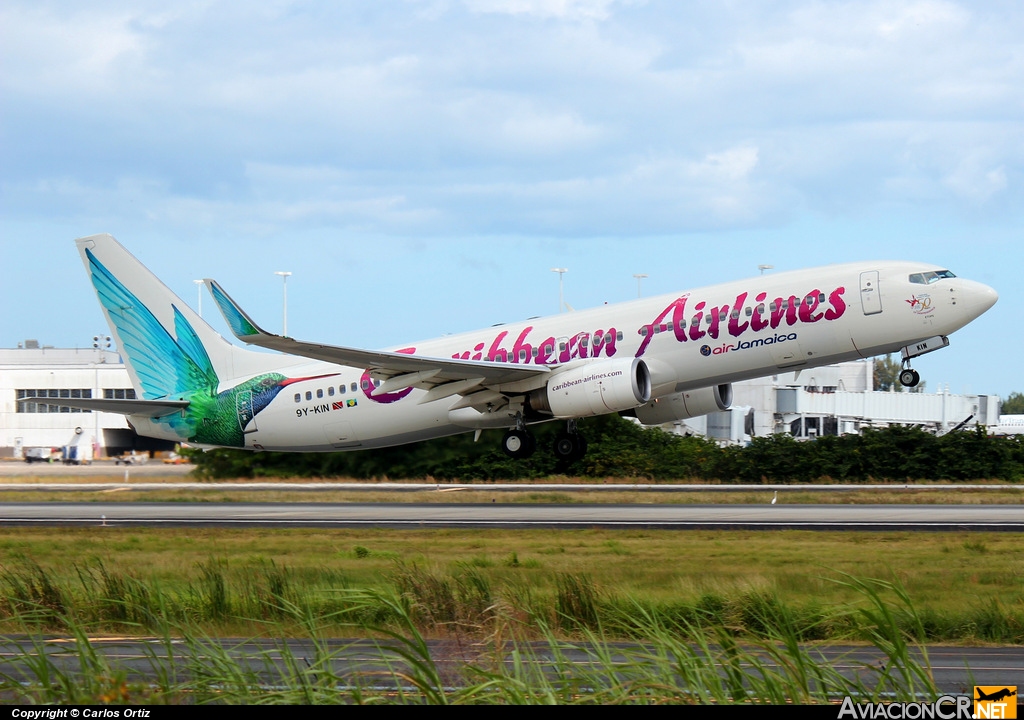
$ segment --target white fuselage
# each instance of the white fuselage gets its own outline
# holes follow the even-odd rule
[[[998,425],[995,431],[995,435],[1015,435],[1024,434],[1024,415],[1001,415]]]
[[[880,262],[831,266],[777,274],[533,320],[399,346],[392,349],[420,356],[553,367],[531,384],[493,388],[504,393],[528,392],[555,380],[560,370],[614,358],[642,357],[652,373],[653,398],[767,375],[889,353],[924,339],[952,333],[983,313],[995,302],[996,293],[984,285],[959,278],[926,275],[941,269],[927,264]],[[464,413],[450,412],[459,395],[421,404],[426,391],[412,388],[377,395],[372,376],[363,370],[300,359],[283,367],[279,357],[274,366],[291,377],[327,376],[287,386],[246,428],[246,447],[254,449],[317,451],[382,447],[449,435],[488,425],[474,425]],[[137,416],[131,419],[141,434],[164,434],[162,429]],[[247,378],[237,378],[221,387],[233,386]]]

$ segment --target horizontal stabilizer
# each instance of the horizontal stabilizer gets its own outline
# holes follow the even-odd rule
[[[124,399],[58,398],[26,398],[18,402],[36,402],[42,404],[50,404],[93,411],[126,415],[144,415],[152,417],[161,417],[173,414],[189,407],[189,401],[169,401],[134,399]]]

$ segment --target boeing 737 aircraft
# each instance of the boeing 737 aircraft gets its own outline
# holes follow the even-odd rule
[[[301,341],[265,332],[212,280],[204,281],[234,334],[243,343],[277,351],[277,355],[238,347],[223,338],[108,234],[77,239],[77,245],[139,399],[65,401],[84,408],[125,414],[138,434],[202,446],[284,451],[331,451],[386,447],[487,428],[507,429],[501,446],[511,458],[528,458],[537,448],[527,425],[556,419],[567,423],[553,449],[566,462],[583,457],[587,445],[575,426],[578,419],[611,413],[633,416],[645,425],[657,425],[729,408],[732,382],[902,350],[901,382],[911,387],[920,381],[910,359],[949,345],[947,336],[987,311],[998,300],[995,290],[931,264],[910,262],[866,262],[787,272],[507,325],[376,351]]]

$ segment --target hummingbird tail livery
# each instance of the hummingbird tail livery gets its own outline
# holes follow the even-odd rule
[[[369,350],[301,341],[263,331],[215,280],[204,281],[237,340],[278,352],[270,355],[231,345],[110,236],[96,235],[76,241],[136,391],[137,400],[76,400],[79,407],[124,413],[139,434],[206,446],[288,451],[332,451],[391,446],[485,428],[506,428],[502,449],[513,458],[526,458],[536,450],[529,424],[559,419],[566,423],[552,450],[566,462],[582,458],[587,444],[575,426],[578,419],[609,413],[629,414],[649,426],[727,409],[731,401],[731,382],[901,350],[904,360],[903,384],[916,385],[920,376],[910,367],[912,358],[948,346],[947,336],[985,312],[998,299],[993,289],[925,263],[867,262],[783,273],[481,330],[386,350]]]

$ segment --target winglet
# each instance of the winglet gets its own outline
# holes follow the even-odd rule
[[[263,335],[272,335],[259,327],[227,294],[215,280],[205,278],[204,282],[233,333],[239,340],[246,342],[248,338]]]

